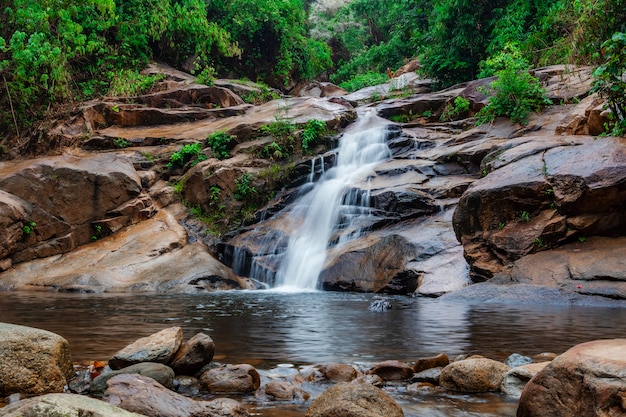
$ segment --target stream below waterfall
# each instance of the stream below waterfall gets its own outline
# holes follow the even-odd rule
[[[398,296],[387,297],[394,307],[386,312],[374,312],[367,310],[375,294],[315,292],[285,293],[272,291],[234,291],[190,295],[64,294],[45,292],[4,292],[0,298],[0,321],[45,329],[61,335],[69,341],[74,361],[106,360],[115,352],[137,339],[171,326],[182,326],[186,340],[199,331],[212,336],[216,346],[215,361],[223,363],[250,363],[262,372],[290,364],[294,367],[333,362],[357,364],[369,364],[390,359],[409,361],[446,352],[452,359],[458,354],[480,354],[500,361],[513,353],[531,356],[546,352],[560,353],[581,342],[597,339],[621,337],[626,330],[626,310],[616,308],[528,305],[469,304],[435,299]],[[502,417],[515,415],[516,401],[499,394],[474,395],[445,393],[411,394],[399,387],[391,387],[391,393],[404,408],[406,416],[443,416],[454,417],[485,416]],[[258,404],[244,397],[242,401],[249,404],[253,415],[268,417],[302,417],[307,405],[279,404]]]

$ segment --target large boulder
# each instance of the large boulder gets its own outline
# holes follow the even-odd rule
[[[11,324],[0,323],[0,397],[15,393],[33,395],[63,392],[68,379],[74,375],[73,366],[68,342],[59,335],[43,330]]]
[[[469,392],[495,392],[499,391],[504,377],[510,368],[506,365],[500,362],[486,358],[470,358],[464,360],[453,362],[448,365],[441,371],[440,382],[441,387],[452,391]]]
[[[142,362],[168,363],[176,353],[182,344],[183,336],[182,328],[178,327],[171,327],[146,337],[137,340],[114,354],[109,361],[109,366],[115,370]]]
[[[74,394],[65,394],[53,393],[19,401],[0,409],[0,416],[5,417],[47,416],[62,417],[92,416],[103,417],[146,417],[150,414],[139,414],[122,409],[105,402],[82,395]]]
[[[555,359],[527,383],[522,393],[517,413],[517,417],[530,417],[549,416],[553,417],[578,416],[622,416],[626,414],[626,339],[615,339],[588,342],[577,345]]]
[[[202,386],[212,393],[237,393],[241,394],[253,392],[259,388],[260,384],[260,376],[257,370],[252,366],[248,364],[238,364],[236,365],[227,365],[217,368],[210,369],[202,373],[200,380]]]
[[[153,215],[155,210],[150,199],[141,193],[141,181],[131,162],[124,157],[114,154],[94,155],[63,155],[23,161],[0,162],[0,211],[3,215],[4,227],[0,229],[0,260],[8,258],[13,264],[67,252],[93,240],[93,236],[100,237],[127,225],[136,223]]]
[[[383,391],[381,389],[368,384],[350,383],[339,383],[329,388],[313,401],[306,413],[306,417],[404,417],[403,411],[396,401]]]
[[[234,400],[225,398],[208,401],[197,401],[174,392],[162,386],[152,379],[141,375],[124,374],[115,376],[108,381],[104,399],[107,402],[118,407],[152,417],[187,417],[191,416],[204,417],[247,417],[248,413],[244,406]]]
[[[463,244],[465,256],[471,268],[473,281],[482,281],[490,278],[523,256],[591,236],[603,236],[620,235],[626,233],[626,221],[621,214],[626,200],[626,194],[621,191],[626,183],[626,138],[616,138],[597,140],[587,137],[527,137],[508,143],[485,158],[484,170],[490,173],[472,184],[461,197],[452,220],[458,240]]]

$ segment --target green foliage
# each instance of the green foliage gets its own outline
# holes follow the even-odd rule
[[[496,69],[497,80],[491,83],[485,91],[490,96],[488,104],[476,115],[477,123],[480,124],[492,121],[499,116],[509,117],[513,123],[527,124],[531,112],[540,110],[544,106],[551,104],[551,101],[547,98],[539,80],[532,76],[524,66],[524,61],[517,59],[515,53],[503,52],[495,58],[487,60],[487,66]]]
[[[320,143],[324,135],[327,131],[326,123],[320,120],[315,119],[311,119],[306,123],[305,127],[300,136],[301,140],[302,148],[303,152],[308,152],[311,146],[315,144]]]
[[[444,109],[440,117],[440,121],[450,121],[456,118],[469,112],[470,105],[470,101],[461,96],[457,96],[452,103],[448,103]]]
[[[191,167],[194,166],[198,163],[207,159],[205,155],[201,153],[202,149],[202,143],[195,143],[193,144],[187,144],[183,146],[180,150],[171,155],[170,161],[167,165],[168,168],[172,168],[176,166],[182,167],[189,163]]]
[[[270,87],[263,83],[257,83],[260,87],[260,89],[256,91],[245,94],[240,97],[247,103],[257,105],[262,104],[269,101],[279,99],[280,95],[270,88]]]
[[[115,138],[113,142],[114,146],[121,149],[130,146],[130,142],[123,138]]]
[[[183,194],[182,193],[184,189],[184,181],[180,180],[182,181],[177,181],[177,182],[173,184],[173,190],[175,194],[179,196]]]
[[[93,226],[94,229],[94,233],[91,238],[93,241],[97,240],[101,237],[102,237],[103,230],[101,225],[97,224]]]
[[[339,86],[350,92],[352,92],[366,87],[378,85],[387,82],[389,79],[387,73],[380,73],[369,72],[358,75],[348,81],[342,82]]]
[[[215,80],[216,74],[214,69],[210,67],[205,67],[203,70],[198,73],[196,77],[196,81],[197,83],[209,86],[213,86]]]
[[[609,134],[616,136],[626,136],[626,130],[626,33],[622,32],[617,32],[608,40],[602,46],[604,63],[596,68],[593,74],[594,80],[591,91],[599,93],[600,96],[606,98],[608,108],[611,110],[613,118]]]
[[[130,97],[148,93],[157,82],[163,79],[163,75],[142,75],[137,70],[127,69],[122,69],[114,72],[110,86],[107,95],[113,97]]]
[[[249,198],[256,193],[256,189],[251,184],[254,178],[253,173],[244,173],[235,179],[235,190],[234,195],[237,200],[245,200]]]
[[[34,221],[27,221],[22,228],[22,230],[25,235],[29,235],[35,230],[36,224]]]
[[[262,132],[271,136],[275,140],[265,147],[259,154],[260,157],[265,158],[269,158],[275,160],[283,159],[288,157],[293,153],[295,146],[295,140],[293,135],[296,129],[296,125],[290,120],[286,118],[277,118],[275,121],[261,127]]]
[[[233,136],[229,135],[222,131],[217,131],[210,135],[207,139],[207,145],[210,146],[213,151],[214,156],[218,159],[222,160],[228,158],[230,155],[228,148],[228,146],[232,140],[234,140]]]

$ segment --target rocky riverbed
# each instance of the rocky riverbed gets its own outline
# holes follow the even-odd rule
[[[0,415],[14,417],[31,414],[69,416],[88,413],[104,416],[240,416],[257,415],[260,410],[293,410],[282,415],[331,416],[395,416],[414,415],[412,404],[427,401],[421,408],[428,410],[428,401],[451,395],[480,396],[490,392],[508,398],[512,410],[519,398],[518,416],[544,416],[547,408],[553,416],[582,415],[620,415],[624,413],[623,393],[626,388],[626,340],[619,339],[588,342],[574,347],[561,355],[544,353],[533,358],[514,354],[502,362],[477,355],[450,358],[444,353],[407,362],[392,359],[376,363],[327,363],[296,366],[285,363],[264,371],[249,364],[225,364],[214,362],[215,343],[208,334],[199,333],[184,341],[181,327],[170,327],[136,341],[118,351],[106,362],[95,361],[72,365],[69,343],[61,337],[49,332],[23,326],[0,324],[0,394],[8,404],[0,409]]]

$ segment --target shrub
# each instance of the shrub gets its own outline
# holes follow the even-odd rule
[[[525,62],[517,57],[514,46],[512,49],[498,54],[495,58],[487,60],[487,64],[497,69],[495,73],[498,79],[491,83],[488,88],[484,89],[485,93],[491,95],[487,105],[476,116],[478,124],[490,122],[499,116],[507,116],[514,123],[527,124],[529,116],[532,111],[538,111],[543,107],[552,103],[547,97],[538,79],[532,76],[524,66]]]
[[[168,169],[177,166],[182,167],[189,163],[193,166],[202,161],[208,159],[205,155],[201,153],[202,149],[202,145],[198,143],[184,145],[179,151],[178,151],[171,155],[170,161],[167,165]]]
[[[323,136],[327,131],[325,122],[315,119],[310,119],[305,126],[305,127],[300,136],[301,138],[302,149],[304,153],[305,152],[309,151],[311,145],[318,143],[322,140]]]
[[[607,99],[607,106],[612,111],[613,118],[609,133],[615,136],[622,136],[626,135],[626,80],[623,75],[626,74],[626,33],[617,32],[608,40],[603,45],[602,49],[605,63],[596,68],[593,74],[594,80],[592,87],[592,91]]]
[[[235,191],[234,195],[237,200],[244,200],[256,193],[256,189],[250,184],[254,178],[253,173],[244,173],[238,177],[235,181]]]
[[[378,85],[387,82],[389,78],[387,74],[383,73],[368,72],[363,74],[358,75],[348,81],[342,82],[339,86],[350,92],[351,92],[370,86]]]
[[[463,97],[458,96],[454,99],[453,103],[449,103],[445,108],[440,117],[440,121],[450,121],[468,112],[470,107],[470,102]]]
[[[208,136],[207,141],[207,145],[210,146],[213,151],[214,156],[218,159],[222,160],[227,158],[231,155],[228,150],[228,146],[234,138],[233,136],[229,135],[222,131],[218,131]]]
[[[116,71],[113,75],[107,96],[116,97],[125,96],[123,97],[137,96],[149,92],[156,83],[164,78],[162,74],[152,75],[142,75],[137,70],[127,69]]]

